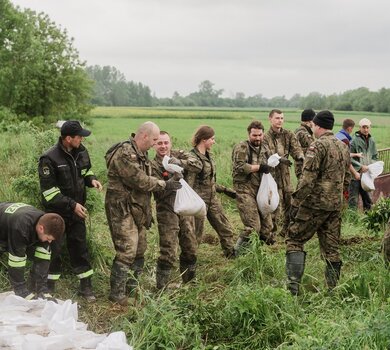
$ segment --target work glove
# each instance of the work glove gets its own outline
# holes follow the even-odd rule
[[[291,161],[286,158],[283,158],[283,157],[279,159],[280,164],[283,164],[289,166],[287,167],[291,167],[292,163]]]
[[[40,298],[41,299],[48,300],[46,301],[51,301],[57,304],[58,303],[57,299],[53,297],[50,293],[40,293],[36,295],[36,299]]]
[[[290,220],[295,220],[295,218],[297,214],[299,207],[295,206],[291,206],[290,209],[290,214],[289,212]]]
[[[260,173],[269,174],[270,172],[271,167],[266,164],[261,164],[258,171]]]
[[[171,178],[171,179],[165,182],[166,185],[165,190],[170,191],[174,191],[180,189],[182,186],[180,182],[174,179],[174,177]]]
[[[347,190],[345,191],[343,191],[343,196],[346,202],[347,201],[349,200],[349,191]]]
[[[237,196],[236,191],[232,190],[233,189],[226,188],[223,193],[229,197],[233,199],[236,199]]]
[[[182,166],[182,164],[181,160],[178,159],[174,157],[171,157],[169,161],[168,160],[168,164],[172,164],[180,166]]]

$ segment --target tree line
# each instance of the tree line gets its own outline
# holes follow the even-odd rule
[[[251,108],[265,107],[329,109],[351,111],[390,112],[390,89],[383,88],[378,91],[371,91],[365,87],[327,96],[314,91],[305,96],[296,93],[289,100],[284,96],[266,98],[260,93],[253,96],[247,96],[242,92],[238,92],[232,97],[223,97],[224,89],[215,89],[215,84],[208,80],[201,81],[197,90],[183,97],[176,90],[171,97],[160,98],[153,94],[151,88],[139,82],[129,81],[117,68],[110,66],[89,66],[79,58],[79,54],[66,30],[59,27],[44,13],[37,13],[28,9],[22,10],[7,0],[0,0],[0,106],[24,117],[82,115],[95,106],[135,106],[218,107]]]

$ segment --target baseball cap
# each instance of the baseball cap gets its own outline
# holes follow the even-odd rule
[[[371,126],[371,121],[369,119],[365,118],[361,119],[359,122],[359,126]]]
[[[73,120],[69,120],[69,121],[64,122],[62,126],[61,127],[61,135],[64,136],[81,136],[85,137],[90,135],[91,131],[82,128],[82,127],[78,121]]]

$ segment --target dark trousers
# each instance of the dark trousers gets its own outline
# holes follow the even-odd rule
[[[53,275],[57,275],[61,274],[61,264],[62,266],[61,252],[65,239],[66,239],[67,248],[69,253],[70,263],[74,273],[79,275],[92,269],[89,260],[89,256],[87,248],[85,221],[80,219],[68,219],[64,218],[65,224],[65,231],[64,238],[60,241],[55,241],[51,242],[52,256],[49,270],[49,274]]]
[[[370,210],[372,205],[372,201],[370,196],[369,193],[364,190],[361,185],[361,181],[359,180],[351,180],[351,182],[349,188],[349,207],[352,208],[357,208],[358,205],[359,195],[361,196],[363,204],[363,209],[366,210]]]

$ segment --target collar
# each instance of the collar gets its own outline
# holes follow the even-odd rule
[[[313,133],[312,129],[307,125],[303,122],[302,121],[301,126],[304,127],[310,134],[311,136]]]
[[[339,132],[345,136],[346,136],[346,137],[350,142],[352,139],[352,137],[347,133],[349,132],[347,132],[343,129],[342,128]]]

